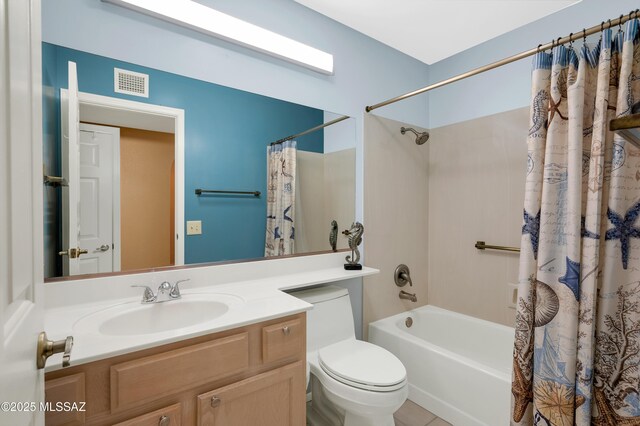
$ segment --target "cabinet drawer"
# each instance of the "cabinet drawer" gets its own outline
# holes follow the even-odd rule
[[[86,401],[85,392],[85,373],[79,373],[55,379],[45,381],[45,401],[51,404],[55,407],[56,403],[77,403],[79,408]],[[51,410],[46,412],[45,417],[46,426],[69,425],[83,425],[85,422],[85,411],[55,411]],[[81,408],[86,409],[86,406]]]
[[[306,340],[306,331],[304,322],[299,318],[265,327],[262,330],[262,354],[264,363],[269,363],[290,358],[299,358],[305,352]]]
[[[299,426],[305,424],[305,403],[306,399],[305,390],[306,383],[305,366],[302,361],[294,363],[203,394],[198,396],[197,407],[197,426]]]
[[[135,360],[114,365],[110,369],[111,393],[111,409],[115,412],[170,395],[177,394],[184,390],[240,373],[248,368],[249,360],[249,334],[245,332],[239,334]]]
[[[142,415],[114,425],[115,426],[181,426],[181,416],[182,412],[181,408],[181,404],[177,403],[167,407]]]

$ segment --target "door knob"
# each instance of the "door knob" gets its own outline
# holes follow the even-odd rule
[[[170,417],[164,415],[159,418],[158,426],[169,426],[170,424]]]
[[[58,353],[63,353],[63,361],[62,366],[66,367],[70,366],[70,355],[73,345],[73,337],[68,335],[66,339],[55,341],[49,340],[45,332],[41,332],[38,337],[37,348],[37,365],[38,369],[42,369],[45,367],[46,361],[51,355]]]
[[[58,255],[63,256],[69,256],[69,258],[73,259],[77,258],[82,254],[87,254],[88,250],[87,249],[75,248],[71,248],[68,250],[66,250],[58,252]]]
[[[109,250],[110,246],[108,244],[104,244],[97,248],[96,247],[96,251],[98,251],[105,252]]]

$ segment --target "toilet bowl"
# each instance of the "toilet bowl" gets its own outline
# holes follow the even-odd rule
[[[327,286],[290,293],[314,305],[313,309],[307,313],[307,359],[309,368],[312,396],[311,410],[308,414],[308,423],[314,426],[340,425],[349,426],[394,426],[393,414],[406,400],[408,393],[406,371],[401,361],[387,350],[373,344],[356,339],[350,302],[347,290],[334,286]]]

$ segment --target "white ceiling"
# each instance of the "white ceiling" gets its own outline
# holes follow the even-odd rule
[[[419,60],[427,64],[432,64],[476,45],[541,18],[580,1],[581,0],[295,0],[295,1]]]

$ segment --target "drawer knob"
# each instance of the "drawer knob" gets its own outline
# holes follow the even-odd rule
[[[214,395],[211,399],[211,405],[213,408],[217,408],[221,403],[221,399],[219,397],[215,396]]]
[[[164,415],[159,418],[158,426],[169,426],[170,424],[170,417]]]
[[[283,326],[282,330],[285,336],[288,336],[289,335],[291,331],[289,327],[290,326]]]

